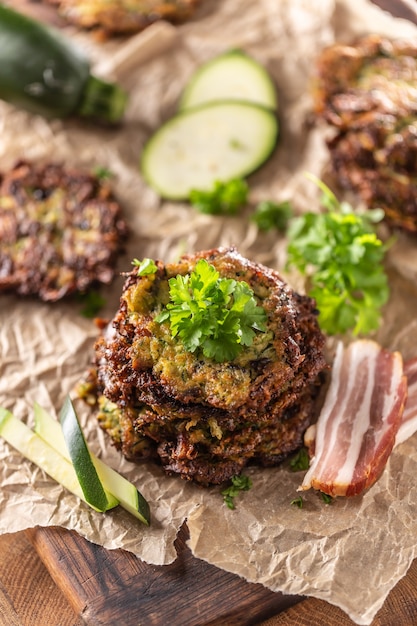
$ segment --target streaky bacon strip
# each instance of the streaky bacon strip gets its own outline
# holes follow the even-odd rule
[[[403,442],[414,434],[417,430],[417,357],[404,362],[404,372],[407,378],[408,386],[408,394],[400,426],[396,436],[395,445],[396,446]]]
[[[402,355],[398,352],[390,352],[371,340],[364,339],[352,342],[346,349],[340,341],[337,347],[329,388],[317,422],[314,444],[314,455],[299,491],[315,488],[331,496],[356,496],[372,485],[380,476],[392,451],[401,420],[407,395],[407,379],[404,374]]]

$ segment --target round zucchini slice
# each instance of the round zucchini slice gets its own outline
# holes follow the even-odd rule
[[[232,179],[245,177],[256,170],[271,154],[275,146],[278,134],[278,121],[274,112],[264,107],[245,102],[235,102],[230,101],[215,103],[183,111],[171,118],[157,130],[145,146],[141,159],[141,171],[148,184],[156,190],[160,196],[168,199],[179,200],[187,199],[192,189],[210,190],[216,181],[226,182]]]
[[[241,50],[232,50],[216,57],[203,65],[196,71],[185,88],[179,103],[179,110],[183,110],[211,102],[222,100],[238,100],[251,102],[275,110],[277,109],[277,97],[274,83],[265,68]]]

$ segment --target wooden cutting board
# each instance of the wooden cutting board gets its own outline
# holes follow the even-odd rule
[[[299,602],[302,598],[272,592],[259,584],[248,583],[243,579],[193,557],[186,543],[188,532],[185,524],[181,529],[176,542],[177,558],[172,564],[165,566],[154,566],[146,564],[130,553],[122,550],[108,550],[87,541],[74,532],[55,527],[29,529],[27,534],[54,580],[79,616],[90,626],[143,626],[247,626],[259,623],[283,611]]]

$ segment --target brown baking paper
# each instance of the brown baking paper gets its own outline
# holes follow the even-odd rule
[[[129,271],[132,258],[154,257],[169,261],[183,253],[234,243],[242,254],[281,270],[285,262],[285,240],[276,233],[261,234],[249,219],[249,209],[236,218],[221,218],[201,215],[185,203],[162,202],[144,182],[137,167],[143,146],[152,131],[175,111],[177,99],[194,68],[227,48],[242,47],[266,66],[276,82],[279,96],[281,137],[273,157],[250,180],[250,202],[291,199],[298,211],[318,208],[318,190],[303,176],[306,170],[320,177],[326,166],[325,128],[311,126],[310,83],[315,59],[323,46],[337,39],[349,40],[352,35],[370,31],[415,37],[417,30],[413,24],[392,18],[364,0],[280,0],[219,0],[206,3],[191,22],[175,29],[163,23],[130,40],[101,42],[72,28],[65,29],[91,56],[97,73],[118,78],[131,95],[125,124],[117,129],[105,129],[73,121],[47,121],[16,110],[4,103],[0,105],[0,169],[5,169],[18,158],[57,160],[82,167],[105,166],[114,173],[114,187],[132,231],[128,246],[117,270]],[[272,469],[248,468],[254,487],[238,496],[236,510],[227,509],[218,488],[203,489],[174,477],[166,477],[160,468],[150,464],[132,465],[121,458],[98,427],[90,408],[76,400],[77,411],[92,450],[135,483],[151,505],[152,523],[148,529],[119,508],[106,514],[95,513],[0,440],[0,532],[8,533],[35,526],[60,526],[74,530],[87,539],[110,549],[124,548],[150,564],[168,564],[177,557],[173,544],[180,526],[187,520],[193,555],[277,592],[316,596],[339,606],[358,624],[369,624],[391,589],[406,572],[417,552],[417,435],[395,449],[379,482],[362,496],[324,504],[315,492],[306,492],[302,510],[290,505],[303,476],[290,472],[287,465]],[[91,361],[96,331],[93,322],[82,317],[77,302],[49,304],[4,295],[0,297],[0,403],[32,426],[34,401],[57,415],[66,393],[72,393]],[[417,354],[414,339],[417,320],[417,242],[403,235],[390,252],[388,263],[392,293],[377,340],[388,348],[401,350],[406,358]],[[117,307],[123,278],[119,277],[104,291],[107,303],[102,315],[111,318]],[[302,290],[302,283],[291,275],[291,285]]]

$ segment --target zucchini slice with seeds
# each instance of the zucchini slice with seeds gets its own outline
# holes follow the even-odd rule
[[[275,86],[266,69],[254,59],[241,50],[234,49],[220,55],[202,65],[192,76],[184,90],[179,103],[179,109],[183,110],[220,100],[237,100],[251,102],[275,110],[277,109],[277,96]]]
[[[156,131],[145,146],[141,159],[141,171],[148,184],[156,190],[161,197],[174,200],[187,199],[192,189],[210,190],[216,181],[226,182],[234,178],[243,178],[255,171],[271,154],[275,146],[278,134],[278,119],[272,110],[246,102],[230,101],[222,101],[194,108],[181,112],[170,119]]]

